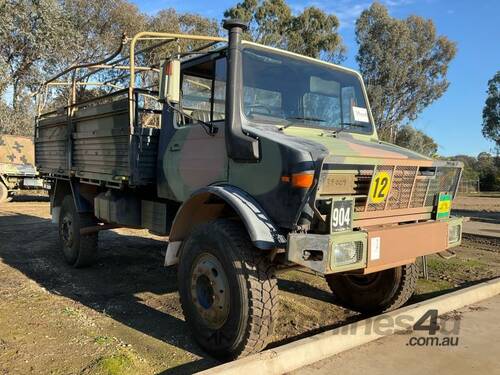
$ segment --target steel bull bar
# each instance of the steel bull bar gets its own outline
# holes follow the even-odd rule
[[[430,220],[425,222],[404,224],[397,224],[389,226],[373,226],[354,231],[337,232],[332,234],[314,234],[292,233],[288,235],[287,253],[288,261],[301,265],[323,274],[342,272],[362,274],[367,274],[415,262],[417,257],[443,252],[461,243],[463,218],[451,217],[438,221]]]

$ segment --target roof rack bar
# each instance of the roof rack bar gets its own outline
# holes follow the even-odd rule
[[[136,54],[135,49],[137,42],[141,40],[141,38],[156,37],[168,38],[174,41],[182,40],[203,41],[211,43],[214,42],[227,42],[227,38],[196,35],[166,33],[158,32],[149,32],[140,32],[133,37],[130,43],[130,50],[129,54],[130,58],[129,65],[130,63],[130,74],[129,97],[130,100],[129,105],[130,121],[129,125],[131,133],[133,135],[135,119],[133,94],[135,85],[135,60]]]
[[[130,81],[129,90],[131,117],[131,124],[133,124],[133,107],[134,103],[133,94],[136,84],[136,74],[152,72],[159,72],[159,64],[151,64],[151,66],[136,66],[136,56],[142,55],[147,52],[172,42],[179,42],[179,40],[208,42],[200,47],[193,48],[189,51],[184,52],[179,49],[173,53],[185,57],[211,47],[219,43],[227,42],[227,38],[212,36],[167,33],[161,32],[152,32],[144,31],[136,34],[134,37],[130,38],[123,34],[119,48],[113,53],[96,62],[75,64],[67,68],[61,72],[53,76],[41,84],[37,91],[32,94],[37,96],[37,103],[38,115],[40,115],[42,110],[46,103],[49,86],[72,86],[71,92],[68,103],[68,108],[72,108],[76,101],[76,87],[88,85],[91,86],[107,86],[119,89],[121,87],[116,84],[111,84],[112,82],[129,77]],[[82,82],[86,79],[105,69],[128,70],[129,74],[121,75],[105,82]],[[136,51],[137,42],[159,40],[160,42]],[[73,72],[67,82],[57,81],[59,78]],[[128,56],[123,56],[124,46],[130,42]],[[78,78],[78,72],[83,69],[85,70],[84,74]],[[43,101],[41,99],[42,91],[45,92]],[[122,63],[128,59],[130,64]],[[100,77],[101,80],[107,77]]]

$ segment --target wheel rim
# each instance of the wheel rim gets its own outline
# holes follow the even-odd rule
[[[217,329],[223,326],[229,316],[230,294],[227,277],[221,264],[217,258],[213,255],[208,253],[202,253],[194,260],[191,275],[191,292],[193,303],[199,315],[208,327],[212,329]]]
[[[62,218],[62,220],[60,230],[61,237],[66,247],[71,247],[73,243],[74,236],[73,229],[73,223],[71,215],[67,214]]]

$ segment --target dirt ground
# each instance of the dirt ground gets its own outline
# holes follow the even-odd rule
[[[455,214],[463,216],[486,218],[487,219],[492,219],[500,221],[500,192],[496,193],[483,193],[464,195],[460,195],[453,200],[452,210],[453,210]]]
[[[0,374],[177,374],[192,373],[218,364],[200,350],[192,340],[184,322],[178,299],[175,268],[162,267],[166,241],[143,230],[121,229],[101,232],[99,236],[100,254],[98,264],[88,269],[76,270],[66,266],[58,250],[56,226],[50,222],[48,200],[43,197],[18,197],[15,201],[0,205]],[[271,347],[362,318],[357,314],[333,305],[328,287],[322,278],[307,272],[293,270],[279,274],[280,300],[280,315]],[[413,302],[487,279],[500,276],[499,244],[483,239],[477,241],[471,237],[458,249],[456,258],[445,260],[435,256],[428,258],[430,280],[421,279]]]

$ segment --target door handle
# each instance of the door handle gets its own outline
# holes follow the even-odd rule
[[[180,145],[179,144],[175,144],[170,147],[170,151],[180,151],[181,149]]]

